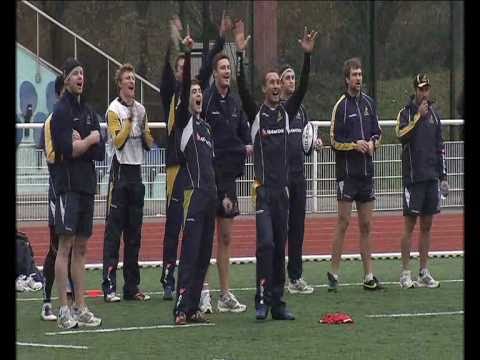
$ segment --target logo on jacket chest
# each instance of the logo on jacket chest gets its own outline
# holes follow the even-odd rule
[[[197,133],[196,136],[196,140],[199,142],[205,143],[209,148],[212,148],[212,144],[211,141],[209,141],[206,137],[202,136],[201,135]]]

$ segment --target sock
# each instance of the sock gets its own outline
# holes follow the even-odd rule
[[[373,280],[373,273],[369,273],[365,275],[365,281],[369,281]]]

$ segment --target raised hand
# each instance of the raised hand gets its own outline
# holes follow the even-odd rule
[[[311,53],[313,50],[315,42],[315,40],[318,34],[319,33],[313,30],[312,31],[308,31],[306,26],[305,25],[303,39],[299,40],[298,40],[302,47],[306,53]]]
[[[225,16],[225,9],[222,13],[222,17],[220,26],[220,30],[219,33],[221,37],[227,32],[232,30],[233,26],[231,19],[229,16]]]
[[[245,50],[249,40],[251,37],[249,34],[246,39],[245,36],[245,27],[242,19],[235,21],[234,25],[233,30],[235,41],[236,46],[238,50],[243,51]]]
[[[180,18],[176,15],[174,15],[170,21],[170,33],[171,39],[173,43],[178,50],[179,46],[179,42],[183,40],[182,39],[180,33],[183,29],[183,27]]]
[[[191,50],[193,48],[194,42],[194,41],[190,35],[190,29],[188,23],[187,26],[187,33],[186,37],[182,40],[182,43],[187,49]]]

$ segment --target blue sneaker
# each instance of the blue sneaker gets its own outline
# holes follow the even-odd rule
[[[170,285],[166,285],[164,288],[164,291],[163,300],[173,300],[173,289]]]
[[[264,320],[267,318],[269,310],[269,306],[265,304],[257,304],[256,307],[256,319],[259,320]]]
[[[287,306],[283,304],[281,305],[272,307],[271,311],[272,317],[275,320],[295,320],[294,314],[290,312],[286,307]]]
[[[327,272],[328,286],[328,292],[337,292],[338,284],[338,280],[334,275],[333,273],[329,272]]]

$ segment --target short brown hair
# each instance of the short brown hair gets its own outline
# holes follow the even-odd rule
[[[199,85],[201,88],[201,83],[199,79],[195,77],[196,78],[191,79],[191,85],[189,86]]]
[[[278,73],[276,74],[280,76],[279,73],[278,68],[272,68],[274,67],[267,69],[264,74],[263,79],[263,85],[266,85],[266,78],[267,74],[272,73]]]
[[[229,58],[225,53],[221,52],[215,55],[212,61],[212,67],[215,71],[217,69],[217,65],[219,61],[223,59],[227,59],[229,62],[230,64],[230,60]]]
[[[344,73],[344,79],[349,78],[350,75],[350,71],[353,69],[357,69],[362,68],[362,64],[360,58],[356,57],[352,57],[354,58],[347,59],[344,63],[343,69]]]
[[[121,80],[122,77],[125,72],[131,72],[135,73],[135,70],[132,64],[128,63],[124,63],[119,69],[118,68],[115,74],[115,80],[117,84],[118,85]]]

